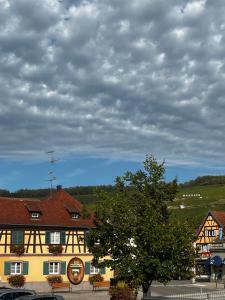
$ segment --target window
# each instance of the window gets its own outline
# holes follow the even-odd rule
[[[208,252],[209,250],[209,245],[208,244],[204,244],[203,246],[202,244],[202,251],[204,252]]]
[[[99,274],[100,273],[100,269],[96,267],[91,264],[90,267],[90,273],[91,275],[95,274]]]
[[[60,232],[51,232],[50,235],[50,244],[60,244]]]
[[[20,262],[11,262],[10,267],[10,274],[14,275],[17,274],[22,274],[22,263]]]
[[[58,262],[49,262],[49,274],[60,274],[60,263]]]
[[[47,275],[51,274],[51,275],[55,274],[59,274],[64,275],[66,274],[66,262],[64,261],[44,261],[43,264],[43,275]]]
[[[200,252],[209,252],[209,244],[198,244],[196,245],[197,249],[199,249]]]
[[[72,213],[71,216],[72,219],[79,219],[80,218],[80,214],[78,213]]]
[[[212,229],[205,229],[205,236],[211,237],[215,237],[216,235],[216,230]]]
[[[46,231],[45,238],[45,243],[48,244],[65,244],[66,240],[66,232],[64,231]]]
[[[32,212],[31,214],[31,218],[34,218],[35,219],[39,218],[39,213],[37,212]]]
[[[30,292],[26,292],[20,291],[22,292],[17,292],[13,293],[13,299],[17,299],[19,297],[32,295],[35,293]]]
[[[5,294],[0,297],[1,300],[13,300],[13,294],[11,293],[7,293]]]

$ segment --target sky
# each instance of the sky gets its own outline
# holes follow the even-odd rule
[[[160,161],[165,160],[167,181],[177,176],[179,183],[206,174],[218,175],[225,174],[225,141],[224,137],[225,121],[225,17],[225,1],[189,0],[41,0],[0,0],[0,188],[8,189],[12,191],[22,188],[44,188],[50,185],[48,172],[54,170],[54,175],[57,179],[52,183],[67,186],[106,184],[112,184],[116,175],[121,175],[128,170],[134,171],[141,168],[146,154],[152,154]],[[53,164],[49,163],[51,156],[58,160]],[[49,150],[54,150],[54,154],[46,154]]]

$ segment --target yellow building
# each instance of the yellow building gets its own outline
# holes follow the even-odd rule
[[[1,282],[6,283],[8,275],[23,274],[26,278],[26,282],[46,282],[47,275],[62,275],[64,281],[70,281],[72,285],[80,286],[87,281],[91,274],[101,273],[105,280],[109,280],[113,275],[109,269],[98,269],[91,264],[92,256],[88,251],[86,244],[86,237],[89,230],[94,227],[93,216],[85,219],[81,216],[82,208],[82,204],[72,197],[58,185],[56,193],[44,200],[36,199],[24,199],[0,198],[0,276]]]

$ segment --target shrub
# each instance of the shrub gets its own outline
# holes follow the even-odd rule
[[[10,248],[10,252],[13,253],[17,254],[18,256],[22,256],[20,255],[24,254],[25,250],[24,245],[11,245]]]
[[[53,253],[51,254],[56,255],[62,253],[63,249],[62,245],[50,245],[48,246],[49,252],[49,253]]]
[[[48,278],[47,279],[48,283],[50,286],[54,283],[62,283],[63,279],[62,281],[62,276],[60,275],[50,275],[46,277]]]
[[[90,284],[93,284],[93,282],[102,282],[104,279],[102,275],[100,274],[97,274],[89,276],[89,280]]]
[[[7,279],[10,286],[18,288],[19,287],[23,287],[25,283],[25,277],[22,275],[12,275],[7,278]]]
[[[134,299],[133,292],[131,288],[127,287],[120,288],[118,287],[111,287],[109,290],[109,294],[111,295],[111,299],[114,300],[130,300]]]

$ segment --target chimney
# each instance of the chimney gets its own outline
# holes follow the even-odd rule
[[[56,186],[57,190],[57,191],[62,190],[62,185],[58,185]]]

